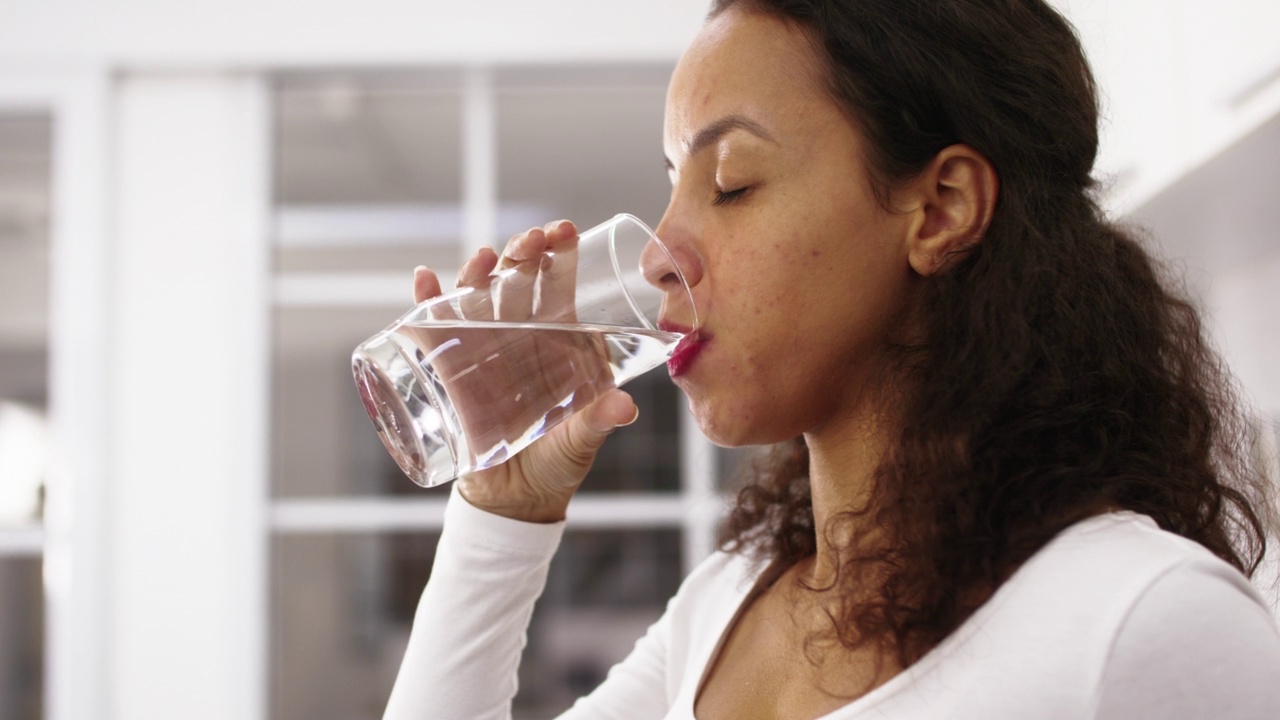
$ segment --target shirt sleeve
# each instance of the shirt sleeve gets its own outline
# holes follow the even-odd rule
[[[431,575],[418,606],[406,651],[384,715],[384,720],[508,720],[517,686],[517,670],[533,608],[544,587],[550,562],[559,544],[565,524],[534,524],[508,519],[476,509],[460,496],[455,487],[445,511],[444,527],[437,549]]]
[[[1280,717],[1280,632],[1268,608],[1244,578],[1223,563],[1187,562],[1160,576],[1134,606],[1118,634],[1100,683],[1095,720],[1270,720]]]

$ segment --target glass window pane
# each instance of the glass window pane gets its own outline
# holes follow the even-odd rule
[[[0,717],[27,720],[42,718],[44,650],[42,566],[38,542],[25,540],[37,533],[43,510],[43,486],[47,464],[47,426],[44,415],[47,399],[47,379],[51,118],[46,114],[0,114],[0,533],[7,525],[12,534],[0,538]]]
[[[0,638],[4,639],[0,646],[0,717],[15,720],[37,720],[43,716],[42,704],[44,655],[43,650],[43,623],[42,562],[39,557],[20,558],[0,556]]]
[[[683,396],[671,382],[664,368],[659,368],[635,379],[624,387],[633,397],[640,412],[635,424],[616,430],[600,450],[583,487],[583,492],[677,492],[680,488],[680,461],[679,404],[684,402]]]
[[[735,493],[751,475],[752,468],[769,452],[769,446],[750,446],[735,448],[717,447],[715,449],[717,467],[716,486],[719,491],[730,494]]]
[[[653,226],[659,222],[671,192],[663,158],[662,128],[666,86],[672,67],[665,65],[608,68],[512,69],[497,75],[498,195],[502,205],[526,208],[528,213],[544,216],[546,221],[567,217],[585,229],[620,212],[630,212]]]
[[[273,541],[271,624],[271,717],[276,720],[349,720],[380,718],[406,645],[412,613],[428,576],[438,536],[430,534],[280,536]]]
[[[381,443],[360,401],[351,375],[350,358],[355,345],[394,320],[398,310],[380,307],[360,308],[284,308],[276,311],[273,335],[272,406],[272,456],[273,494],[278,497],[385,494],[423,492],[400,471]],[[428,492],[448,492],[446,487]]]
[[[451,270],[457,265],[461,223],[461,97],[456,74],[404,74],[320,76],[304,75],[283,80],[276,95],[276,268],[278,272],[405,272],[419,263]]]
[[[39,521],[41,488],[43,481],[44,410],[47,394],[47,372],[51,119],[47,114],[0,114],[0,524],[24,524]]]
[[[273,543],[271,634],[271,717],[275,720],[355,720],[381,717],[406,645],[414,611],[429,574],[438,534],[281,535]],[[521,666],[520,692],[514,703],[514,720],[540,720],[560,714],[577,697],[595,687],[611,665],[624,657],[649,625],[656,620],[680,582],[680,531],[674,530],[612,532],[569,531],[551,567],[546,591],[535,609]]]
[[[546,590],[535,609],[529,632],[529,644],[522,659],[519,694],[514,705],[515,720],[541,720],[558,716],[582,695],[590,692],[602,681],[610,667],[625,658],[649,626],[658,619],[682,580],[681,561],[682,532],[677,529],[618,531],[574,531],[571,525],[551,566]]]

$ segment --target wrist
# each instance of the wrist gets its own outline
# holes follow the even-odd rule
[[[463,477],[456,481],[459,493],[467,503],[480,510],[509,519],[538,524],[550,524],[565,521],[569,498],[545,497],[525,493],[518,497],[512,497],[506,493],[497,492],[487,483]]]

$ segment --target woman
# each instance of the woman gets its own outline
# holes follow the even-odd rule
[[[1152,261],[1131,235],[1106,222],[1090,194],[1097,143],[1096,92],[1078,41],[1065,21],[1041,0],[719,0],[671,79],[663,136],[674,191],[659,229],[691,287],[702,325],[669,366],[704,434],[724,445],[784,443],[784,450],[738,498],[726,548],[692,573],[663,616],[598,690],[567,712],[570,718],[1065,718],[1280,718],[1280,635],[1266,605],[1245,579],[1261,561],[1273,513],[1222,367],[1204,343],[1196,313],[1166,287]],[[386,717],[507,718],[524,631],[560,534],[566,506],[607,434],[636,415],[629,396],[615,390],[506,465],[457,481],[433,571]],[[484,250],[459,271],[465,282],[573,237],[573,225],[559,223],[515,237],[500,257]],[[418,300],[441,292],[432,272],[416,271]],[[692,312],[673,304],[665,322],[687,331]]]

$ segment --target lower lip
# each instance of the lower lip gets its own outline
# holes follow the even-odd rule
[[[677,345],[667,363],[670,376],[674,378],[687,373],[694,361],[705,345],[705,341],[693,332],[683,338]]]

